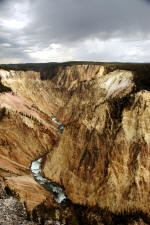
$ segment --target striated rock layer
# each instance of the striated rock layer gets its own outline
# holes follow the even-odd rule
[[[21,72],[0,70],[1,82],[2,87],[6,87],[0,89],[0,109],[0,177],[3,182],[3,188],[8,187],[14,195],[18,197],[21,202],[25,202],[28,211],[32,212],[35,207],[44,202],[48,197],[49,201],[49,206],[56,206],[52,195],[48,192],[35,181],[30,170],[31,162],[47,153],[52,147],[58,138],[57,133],[57,128],[48,115],[38,108],[37,99],[38,95],[34,98],[34,94],[29,97],[29,93],[33,93],[35,82],[38,78],[37,73],[31,72]],[[32,89],[28,84],[34,82]],[[46,99],[43,104],[47,104]],[[54,106],[51,111],[52,112],[56,106]],[[41,80],[37,80],[37,84]]]
[[[144,216],[146,222],[139,222],[129,221],[125,224],[148,224],[150,213],[150,156],[149,152],[150,146],[150,131],[149,127],[150,121],[150,92],[148,71],[144,74],[142,68],[138,71],[127,68],[123,69],[116,65],[111,66],[101,65],[55,65],[48,69],[39,72],[29,71],[0,70],[1,85],[0,104],[1,109],[0,114],[0,176],[3,181],[3,185],[8,187],[16,192],[22,202],[26,202],[28,210],[32,211],[39,205],[44,202],[46,206],[57,208],[62,211],[54,201],[51,195],[34,181],[30,171],[30,166],[32,161],[46,154],[43,163],[43,175],[47,178],[57,183],[63,187],[68,197],[72,203],[92,208],[98,208],[105,211],[107,209],[113,216],[119,214],[124,215],[135,214],[139,213]],[[57,120],[65,124],[64,132],[60,136],[57,131],[57,126],[51,119],[52,115],[57,115]],[[115,224],[111,218],[109,222],[102,220],[96,224]],[[143,216],[142,219],[138,217],[137,221],[143,221]],[[36,191],[41,194],[36,195]]]
[[[66,192],[69,198],[75,203],[84,205],[97,206],[104,209],[108,208],[111,212],[118,213],[123,213],[141,211],[148,214],[150,213],[150,199],[149,195],[150,187],[150,157],[149,153],[150,131],[149,126],[150,120],[149,116],[150,106],[150,92],[145,89],[138,91],[134,73],[130,71],[116,70],[92,80],[81,82],[79,86],[70,99],[66,106],[59,110],[58,117],[66,123],[66,126],[58,145],[53,153],[47,155],[43,171],[45,176],[64,186]]]

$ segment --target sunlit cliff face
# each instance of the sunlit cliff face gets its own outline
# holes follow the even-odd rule
[[[78,204],[93,209],[106,210],[115,215],[125,215],[134,213],[140,217],[139,211],[145,216],[149,217],[150,203],[149,191],[150,185],[149,181],[150,143],[150,131],[149,127],[150,121],[149,115],[150,109],[150,91],[149,78],[150,64],[84,64],[71,63],[59,64],[54,64],[44,65],[32,65],[34,69],[41,72],[30,71],[10,70],[6,71],[6,65],[0,71],[1,82],[0,88],[0,179],[4,187],[8,187],[15,192],[21,201],[26,203],[26,207],[31,213],[40,205],[56,210],[57,209],[61,210],[61,206],[54,200],[54,196],[40,185],[41,181],[50,184],[47,179],[52,181],[64,189],[65,196],[74,204]],[[57,189],[54,188],[55,200],[58,195]],[[19,68],[19,65],[8,66],[12,68]],[[33,175],[40,180],[39,183],[35,181]],[[42,161],[36,161],[42,157]],[[26,68],[31,65],[26,65]]]
[[[89,205],[93,207],[96,205],[103,209],[108,208],[111,212],[118,213],[125,213],[142,211],[149,214],[149,207],[147,203],[149,200],[149,195],[147,190],[149,190],[149,153],[150,145],[149,118],[150,96],[148,81],[150,75],[146,74],[142,75],[142,71],[137,75],[131,71],[125,70],[115,70],[107,73],[107,69],[101,71],[99,67],[76,66],[76,74],[84,70],[81,76],[83,80],[79,82],[72,81],[72,90],[74,90],[67,104],[58,113],[58,118],[65,123],[65,127],[59,142],[52,153],[48,153],[47,157],[44,163],[44,167],[43,171],[46,177],[64,186],[67,196],[75,203],[83,205]],[[65,70],[64,76],[70,77],[70,83],[74,71],[73,68],[68,68],[69,73]],[[66,85],[68,80],[64,79]],[[92,67],[92,76],[90,73]]]

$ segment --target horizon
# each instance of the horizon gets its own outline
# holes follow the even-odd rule
[[[106,61],[108,62],[104,61],[87,61],[89,60],[85,61],[87,60],[83,61],[75,60],[76,61],[72,61],[56,62],[33,62],[17,63],[8,63],[0,64],[0,66],[7,65],[5,66],[10,65],[20,65],[35,64],[78,64],[76,65],[80,64],[78,65],[82,64],[80,65],[85,64],[136,64],[134,65],[139,64],[150,64],[150,62],[129,62],[125,61],[127,62],[115,61]]]
[[[55,2],[46,0],[38,0],[34,1],[28,0],[21,2],[18,0],[0,0],[0,64],[20,64],[32,62],[33,63],[48,63],[52,62],[63,63],[69,61],[88,61],[105,62],[136,63],[150,63],[150,54],[149,50],[150,46],[150,31],[149,27],[150,15],[150,0],[135,0],[122,2],[118,0],[113,0],[110,2],[102,0],[86,0],[80,1],[78,0],[74,2],[69,0],[56,0]]]

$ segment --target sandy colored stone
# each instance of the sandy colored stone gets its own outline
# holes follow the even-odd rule
[[[1,181],[4,177],[6,183],[20,194],[21,201],[26,201],[30,210],[36,207],[37,203],[45,201],[47,195],[35,182],[29,175],[30,162],[48,152],[49,152],[45,157],[43,168],[43,173],[46,177],[63,186],[68,197],[74,203],[94,208],[97,207],[115,214],[127,215],[141,212],[146,215],[150,216],[150,156],[149,152],[150,134],[149,124],[150,98],[149,88],[145,84],[141,86],[140,81],[148,79],[139,74],[139,79],[136,74],[128,70],[112,69],[104,66],[96,65],[73,65],[69,66],[56,66],[52,67],[47,71],[38,72],[28,71],[9,71],[0,70],[1,83],[12,89],[12,93],[4,93],[0,95],[1,114],[0,118],[0,171]],[[58,128],[51,120],[52,115],[57,115],[57,120],[64,123],[65,127],[61,136],[57,131]],[[42,195],[33,202],[31,201],[32,197],[28,192],[34,194],[37,190]],[[129,224],[146,224],[143,219],[139,218],[136,220],[128,221]],[[3,107],[6,107],[6,112],[3,117]]]
[[[93,206],[97,205],[101,208],[108,208],[111,212],[118,213],[141,211],[150,214],[150,199],[149,195],[150,189],[150,169],[149,139],[150,131],[149,126],[150,94],[148,90],[134,91],[137,87],[134,81],[134,74],[129,71],[123,71],[117,70],[99,78],[81,83],[70,99],[65,108],[62,108],[58,114],[58,118],[61,118],[66,123],[64,131],[58,145],[53,153],[48,154],[45,163],[43,171],[46,177],[64,186],[66,192],[68,196],[74,203]]]
[[[6,179],[4,183],[3,182],[3,186],[7,187],[8,186],[14,195],[23,203],[25,202],[27,209],[31,213],[33,209],[48,199],[49,205],[49,206],[53,205],[54,206],[55,204],[52,195],[44,189],[41,185],[37,183],[31,175],[26,175],[24,176],[10,177]]]

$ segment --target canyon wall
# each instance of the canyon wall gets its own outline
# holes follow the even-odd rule
[[[43,163],[43,175],[49,179],[63,187],[69,199],[72,203],[91,208],[97,207],[102,210],[107,210],[116,215],[121,214],[142,213],[150,218],[150,156],[149,152],[150,146],[150,131],[149,127],[150,121],[150,99],[149,76],[139,72],[127,69],[121,69],[117,66],[93,65],[71,65],[67,66],[57,65],[46,71],[12,71],[0,70],[1,84],[3,88],[1,89],[0,100],[1,111],[0,116],[0,172],[1,180],[4,179],[4,184],[20,192],[20,183],[22,191],[27,184],[35,183],[35,188],[41,191],[43,197],[34,204],[31,203],[31,196],[27,197],[23,190],[20,196],[23,202],[27,199],[29,209],[32,209],[48,198],[51,199],[51,205],[55,205],[52,196],[35,182],[30,171],[30,167],[32,160],[40,157],[46,153]],[[63,133],[60,136],[57,131],[57,126],[51,119],[54,115],[65,125]]]
[[[150,95],[149,91],[138,86],[133,71],[116,70],[107,74],[105,73],[100,76],[81,82],[71,97],[66,106],[60,109],[57,115],[58,119],[63,121],[66,125],[63,133],[58,145],[53,152],[47,155],[43,171],[45,176],[64,186],[66,192],[68,196],[74,203],[83,205],[98,206],[103,209],[107,208],[114,213],[125,213],[139,211],[149,214],[149,209],[150,202],[149,195],[150,185],[149,168],[150,164],[149,151],[150,134],[149,125]]]

